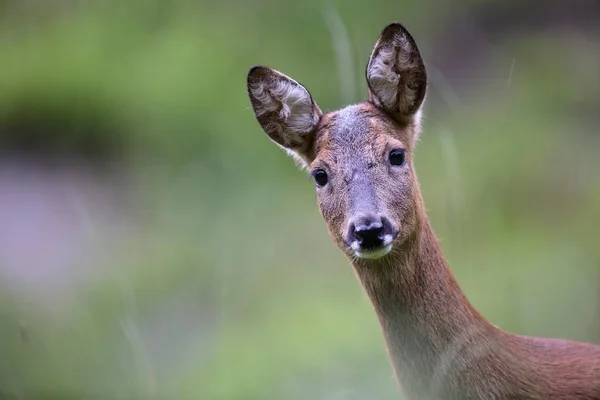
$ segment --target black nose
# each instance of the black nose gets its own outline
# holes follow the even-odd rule
[[[360,226],[356,228],[354,232],[356,236],[360,246],[364,248],[375,248],[379,246],[383,243],[383,225],[380,223],[373,223],[367,226]]]
[[[358,242],[359,246],[364,249],[371,249],[379,247],[383,244],[386,228],[386,221],[384,218],[371,215],[358,218],[352,223],[350,225],[348,235],[348,242],[351,243],[355,241]]]

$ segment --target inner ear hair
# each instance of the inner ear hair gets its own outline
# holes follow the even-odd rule
[[[321,111],[312,98],[308,90],[300,83],[278,71],[264,66],[257,66],[250,69],[247,80],[247,88],[255,116],[268,137],[287,152],[302,166],[307,163],[313,139],[314,132],[322,115]]]
[[[399,119],[405,119],[418,113],[424,100],[427,86],[427,73],[421,55],[414,39],[406,29],[400,23],[393,23],[384,28],[374,48],[366,69],[366,78],[370,90],[369,99],[377,106]]]

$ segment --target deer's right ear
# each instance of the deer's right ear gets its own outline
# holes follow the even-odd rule
[[[256,117],[262,128],[273,141],[284,149],[301,163],[305,165],[310,162],[310,154],[316,128],[322,115],[321,111],[314,101],[306,88],[296,81],[277,71],[263,66],[257,66],[250,69],[247,79],[248,94]]]

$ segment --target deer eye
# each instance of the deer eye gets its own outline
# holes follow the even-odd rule
[[[404,164],[406,160],[405,154],[405,150],[403,149],[395,149],[389,152],[389,160],[392,165],[400,166]]]
[[[322,169],[318,168],[319,169],[315,169],[312,173],[312,175],[317,185],[317,186],[321,187],[327,184],[328,182],[328,176],[326,171]]]

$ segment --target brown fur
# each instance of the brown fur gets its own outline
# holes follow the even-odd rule
[[[278,136],[270,135],[271,139],[305,162],[310,171],[320,167],[328,172],[329,183],[317,189],[319,209],[334,240],[350,259],[357,276],[371,300],[380,322],[396,377],[408,398],[455,400],[469,399],[600,400],[600,346],[561,340],[526,337],[508,333],[490,323],[473,308],[459,287],[445,261],[426,214],[415,173],[412,156],[420,126],[419,116],[426,89],[425,68],[413,38],[400,24],[391,24],[383,30],[367,66],[367,79],[370,88],[369,101],[322,116],[312,132],[295,132],[279,116],[276,122],[282,126]],[[358,258],[348,245],[345,235],[353,218],[369,211],[388,218],[397,232],[390,252],[376,259]],[[406,166],[390,166],[386,159],[390,149],[406,149]],[[249,83],[259,83],[272,72],[262,69],[259,76],[249,72]],[[258,121],[269,134],[269,116],[262,114]],[[303,109],[318,109],[309,96]],[[249,91],[254,107],[261,106]],[[280,79],[284,75],[274,71],[272,75]]]

